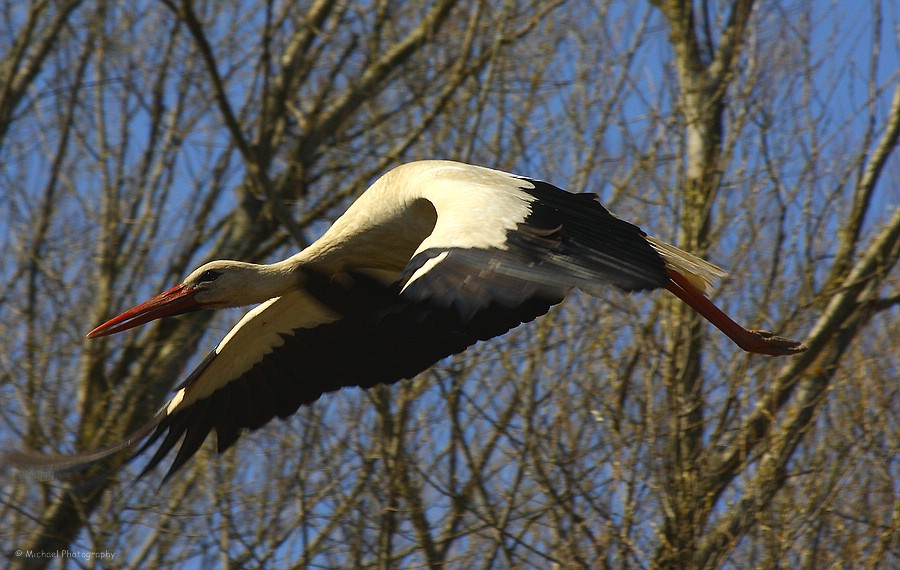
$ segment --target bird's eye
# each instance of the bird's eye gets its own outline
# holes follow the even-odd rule
[[[215,281],[217,278],[221,276],[221,272],[214,270],[206,270],[197,278],[197,284],[202,283]]]

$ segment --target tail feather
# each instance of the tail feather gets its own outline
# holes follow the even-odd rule
[[[672,245],[651,236],[644,237],[663,258],[666,263],[667,268],[680,274],[699,290],[708,295],[712,292],[714,283],[717,279],[727,276],[727,271],[711,263]]]

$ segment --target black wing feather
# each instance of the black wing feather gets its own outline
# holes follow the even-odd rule
[[[645,238],[646,234],[637,226],[614,216],[604,208],[594,193],[573,194],[543,181],[524,179],[534,187],[522,189],[536,199],[531,203],[531,213],[510,240],[524,242],[523,247],[539,248],[547,243],[536,245],[535,233],[546,232],[545,240],[552,240],[556,242],[536,264],[538,268],[546,267],[549,275],[570,274],[583,279],[577,286],[589,288],[607,282],[627,291],[649,290],[664,287],[668,281],[664,260]]]

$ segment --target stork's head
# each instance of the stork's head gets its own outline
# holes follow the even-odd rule
[[[88,339],[114,334],[160,318],[171,316],[206,308],[220,308],[235,307],[263,301],[278,294],[269,295],[270,281],[278,275],[265,266],[231,260],[218,260],[207,263],[193,271],[183,282],[159,294],[100,325],[87,334]]]

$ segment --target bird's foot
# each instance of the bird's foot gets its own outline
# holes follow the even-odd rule
[[[775,335],[772,331],[762,330],[747,330],[753,337],[747,339],[747,345],[741,347],[748,352],[776,356],[791,355],[798,354],[806,351],[807,347],[798,341]]]

